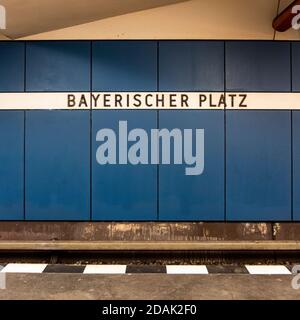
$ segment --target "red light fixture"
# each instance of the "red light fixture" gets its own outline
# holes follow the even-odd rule
[[[292,10],[294,6],[299,5],[300,5],[300,0],[295,0],[276,17],[275,18],[272,25],[275,30],[279,32],[283,32],[288,30],[288,29],[292,27],[292,22],[293,18],[298,14],[293,12]]]

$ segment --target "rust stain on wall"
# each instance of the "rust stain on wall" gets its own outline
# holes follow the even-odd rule
[[[246,238],[250,236],[260,236],[263,238],[269,238],[271,230],[270,229],[270,224],[264,223],[243,223],[242,225],[241,223],[241,228],[242,236]]]
[[[273,231],[274,239],[277,240],[289,240],[293,241],[294,240],[299,240],[300,242],[300,223],[298,222],[293,222],[291,223],[274,223],[273,227]]]
[[[300,239],[300,223],[273,224],[273,229],[271,223],[236,223],[192,222],[90,222],[0,222],[0,240],[71,240],[94,241],[107,241],[111,240],[120,241],[193,241],[209,241],[244,240],[272,240],[274,235],[276,239]]]

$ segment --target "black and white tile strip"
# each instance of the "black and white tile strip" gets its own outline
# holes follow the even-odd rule
[[[257,275],[261,274],[270,275],[287,275],[291,274],[292,266],[276,265],[243,265],[239,266],[233,265],[115,265],[73,265],[51,264],[12,263],[4,264],[0,264],[0,272],[5,273],[67,273],[90,274],[121,274],[152,273],[181,274],[250,274]]]

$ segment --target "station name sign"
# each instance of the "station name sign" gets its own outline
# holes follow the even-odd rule
[[[0,93],[0,109],[4,110],[8,109],[25,110],[43,109],[48,110],[56,109],[75,110],[82,110],[91,109],[99,110],[103,109],[110,110],[133,110],[137,109],[148,110],[155,110],[159,109],[172,110],[220,110],[229,109],[238,110],[257,109],[276,110],[281,109],[300,110],[300,93],[260,92],[159,92],[58,92],[54,93],[46,92],[41,92],[35,93],[26,92],[22,93]]]
[[[141,108],[145,109],[152,108],[162,108],[160,109],[169,108],[181,109],[184,108],[225,108],[229,102],[230,107],[238,106],[236,107],[247,107],[246,103],[247,95],[245,94],[232,94],[228,95],[226,100],[226,94],[222,93],[156,93],[150,92],[146,93],[92,93],[90,102],[83,96],[79,99],[75,95],[69,94],[68,97],[68,108],[86,106],[90,103],[92,108],[98,109],[99,108],[111,108],[115,109]]]

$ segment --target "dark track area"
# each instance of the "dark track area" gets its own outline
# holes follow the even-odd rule
[[[178,251],[168,252],[151,251],[143,252],[139,251],[125,252],[111,252],[107,251],[103,252],[75,252],[60,251],[58,252],[52,251],[48,253],[42,252],[25,252],[0,252],[0,263],[41,263],[64,264],[113,264],[154,265],[177,264],[243,264],[247,263],[252,264],[294,264],[300,262],[300,252],[292,252],[248,251],[220,252],[222,251],[207,252],[203,251],[191,252]]]

